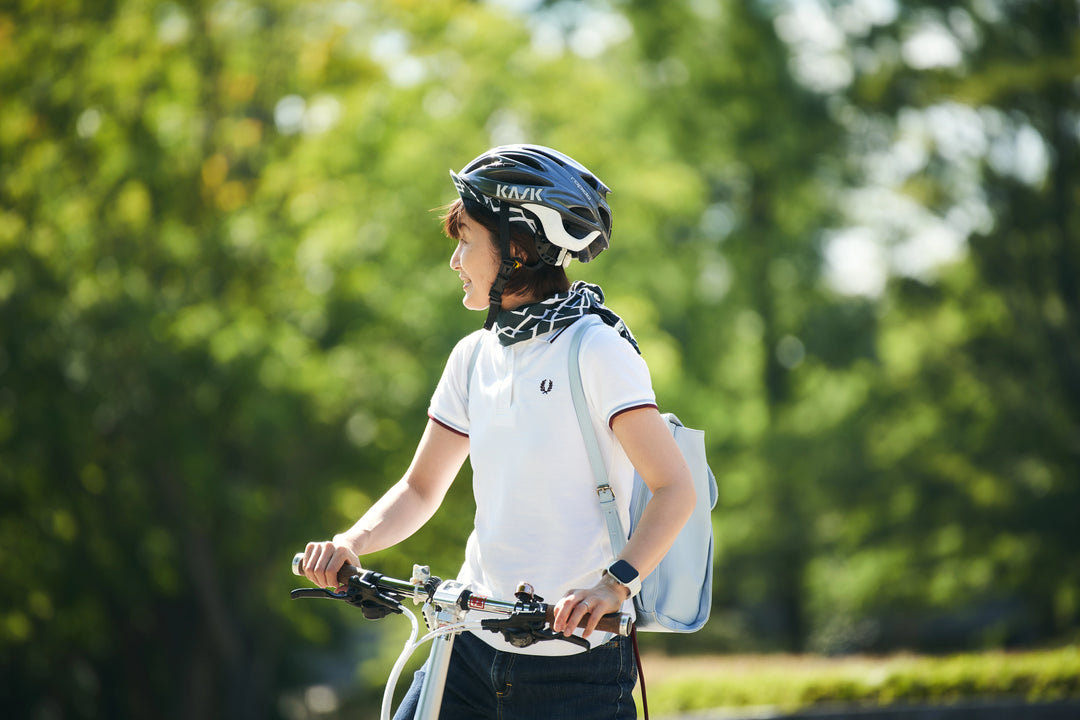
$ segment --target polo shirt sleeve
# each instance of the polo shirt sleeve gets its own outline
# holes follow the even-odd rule
[[[647,364],[631,345],[613,329],[604,324],[591,329],[582,340],[579,358],[583,385],[588,403],[604,420],[609,428],[616,417],[623,412],[643,407],[657,408],[657,404]]]
[[[428,411],[429,418],[453,432],[465,436],[469,435],[468,388],[469,366],[477,345],[482,339],[485,330],[478,330],[459,341],[451,353],[431,400]]]

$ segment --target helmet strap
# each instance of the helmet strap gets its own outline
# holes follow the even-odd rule
[[[500,205],[498,224],[500,255],[500,268],[489,292],[489,308],[484,328],[489,330],[494,326],[496,318],[502,307],[502,297],[504,289],[517,265],[511,253],[510,244],[510,226],[509,204],[503,200]]]

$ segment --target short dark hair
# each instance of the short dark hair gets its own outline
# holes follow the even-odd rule
[[[536,248],[535,235],[522,227],[520,223],[510,223],[510,241],[512,246],[525,256],[525,264],[513,272],[504,290],[505,294],[529,294],[539,299],[549,297],[557,293],[569,291],[570,283],[564,267],[550,265],[541,261]],[[444,233],[453,240],[460,240],[462,216],[467,215],[487,230],[494,251],[498,256],[498,218],[480,204],[466,210],[465,203],[459,198],[446,207],[442,220]]]

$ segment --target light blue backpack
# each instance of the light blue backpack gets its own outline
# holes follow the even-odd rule
[[[640,631],[686,633],[698,631],[710,617],[712,600],[713,533],[711,513],[717,499],[717,484],[706,458],[703,432],[685,427],[672,413],[663,415],[692,472],[697,498],[693,513],[658,567],[643,580],[641,592],[633,599],[637,615],[636,626]],[[579,359],[580,343],[588,329],[587,325],[574,333],[569,354],[569,368],[573,402],[596,482],[598,495],[615,556],[619,553],[636,527],[645,507],[652,495],[640,476],[635,473],[630,509],[630,532],[625,532],[619,517],[614,495],[609,484],[582,386]]]

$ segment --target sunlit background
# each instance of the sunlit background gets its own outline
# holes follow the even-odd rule
[[[406,628],[363,622],[349,607],[289,601],[292,553],[349,525],[406,468],[424,423],[428,400],[454,342],[483,321],[464,309],[436,209],[455,198],[448,174],[493,144],[534,141],[577,157],[614,190],[612,249],[571,276],[598,283],[640,340],[662,407],[704,431],[718,483],[714,608],[709,626],[694,636],[641,638],[650,654],[971,652],[1075,645],[1080,618],[1080,5],[1074,0],[819,0],[303,1],[17,0],[0,7],[0,648],[5,716],[24,718],[367,718]],[[407,575],[416,561],[447,577],[459,567],[473,511],[467,466],[437,516],[417,537],[365,561],[390,574]]]

